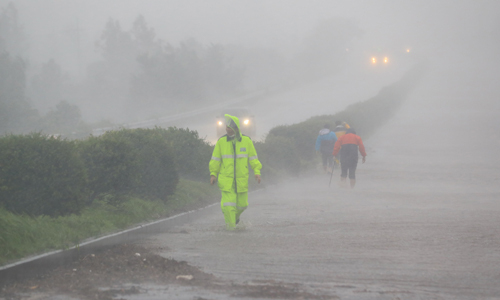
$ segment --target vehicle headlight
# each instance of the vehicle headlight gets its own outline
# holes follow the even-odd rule
[[[223,125],[223,122],[222,121],[218,121],[218,125],[221,126]]]
[[[375,64],[376,62],[376,58],[374,57],[372,57],[372,63]]]
[[[247,125],[251,122],[250,121],[249,119],[245,119],[243,123],[246,125]]]
[[[384,57],[384,63],[388,63],[388,58],[386,57]]]

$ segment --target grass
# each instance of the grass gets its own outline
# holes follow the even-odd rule
[[[80,214],[54,218],[46,216],[32,217],[24,215],[17,215],[0,208],[0,266],[26,257],[60,249],[65,249],[77,245],[87,239],[113,233],[133,226],[138,224],[160,219],[185,211],[205,206],[218,200],[219,189],[206,183],[184,180],[180,180],[176,192],[167,202],[146,200],[131,197],[118,206],[108,204],[105,198],[95,202]]]

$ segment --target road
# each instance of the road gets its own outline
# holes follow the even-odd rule
[[[250,195],[250,206],[242,216],[243,229],[236,232],[224,232],[222,215],[218,212],[207,218],[153,237],[147,243],[153,248],[160,246],[168,250],[158,251],[161,255],[185,261],[225,280],[255,284],[283,282],[300,284],[302,288],[316,295],[344,299],[500,299],[500,201],[500,161],[497,154],[500,149],[498,107],[489,98],[499,90],[484,82],[480,89],[471,89],[467,79],[454,74],[461,74],[437,65],[404,106],[399,114],[365,142],[369,153],[366,164],[359,165],[355,190],[337,187],[338,173],[334,175],[334,183],[328,187],[328,175],[317,173],[301,178],[293,178],[277,186],[269,186]],[[214,294],[202,288],[188,290],[164,290],[125,299],[160,299],[175,291],[179,300],[200,297],[206,299],[238,299],[229,295]]]

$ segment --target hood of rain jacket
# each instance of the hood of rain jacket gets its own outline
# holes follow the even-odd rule
[[[235,133],[235,137],[234,137],[236,140],[241,141],[242,133],[241,135],[239,118],[226,114],[224,115],[225,118],[226,126],[230,127]],[[232,138],[228,136],[229,141]]]

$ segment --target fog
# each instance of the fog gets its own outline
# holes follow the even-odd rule
[[[445,77],[451,74],[457,84],[481,93],[482,107],[491,106],[498,110],[498,90],[494,86],[497,81],[498,53],[500,41],[500,4],[496,1],[315,1],[263,0],[241,1],[217,0],[210,1],[68,0],[20,0],[12,1],[0,0],[0,7],[4,10],[12,2],[17,10],[18,39],[14,34],[2,38],[11,57],[21,57],[26,61],[25,96],[29,104],[43,117],[46,113],[63,110],[57,104],[64,101],[81,114],[82,122],[92,127],[131,122],[189,111],[195,108],[213,105],[256,90],[285,85],[302,86],[330,78],[333,86],[341,78],[349,81],[351,90],[364,89],[373,93],[396,80],[415,63],[424,60],[431,62],[433,72],[439,72]],[[161,59],[174,55],[185,69],[159,74],[172,81],[171,86],[162,81],[154,82],[159,76],[151,66],[158,64],[155,55]],[[366,75],[372,53],[388,55],[392,61],[390,70]],[[439,103],[468,101],[471,97],[457,97],[454,85],[447,84],[449,91],[433,82],[427,88],[434,88],[446,96],[439,97]],[[274,120],[275,124],[304,120],[304,114],[281,122]],[[369,96],[354,93],[349,102],[360,101]],[[204,75],[197,75],[209,65],[214,69]],[[291,90],[289,101],[304,101],[294,98]],[[348,86],[341,97],[349,97]],[[342,109],[347,103],[339,103],[336,109]],[[182,82],[180,72],[187,74]],[[410,51],[407,57],[403,56],[405,51]],[[147,59],[138,60],[141,55]]]
[[[473,48],[478,45],[467,45],[470,41],[493,40],[488,34],[498,30],[498,5],[496,1],[393,1],[386,0],[382,1],[263,1],[231,1],[227,0],[197,1],[167,1],[151,0],[146,2],[130,0],[72,0],[68,1],[46,0],[36,1],[19,0],[14,1],[20,12],[20,18],[29,35],[33,40],[30,52],[33,57],[45,60],[69,51],[63,43],[72,37],[76,37],[79,29],[81,47],[87,50],[86,57],[95,59],[92,49],[93,44],[100,34],[107,20],[112,18],[120,21],[123,27],[128,27],[139,14],[143,15],[159,37],[175,44],[189,37],[193,37],[202,43],[232,43],[271,48],[279,48],[290,53],[300,39],[321,20],[336,17],[353,19],[366,33],[363,39],[378,46],[387,45],[411,46],[435,52],[441,52],[445,48],[459,46]]]
[[[394,298],[393,286],[399,286],[402,298],[416,299],[420,292],[434,299],[441,292],[460,295],[463,299],[498,297],[499,224],[500,166],[500,0],[369,0],[363,1],[297,0],[0,0],[0,134],[38,131],[77,139],[106,128],[166,126],[189,127],[212,143],[217,139],[214,119],[228,103],[238,100],[255,114],[258,141],[263,140],[272,127],[300,122],[316,115],[334,114],[355,103],[369,99],[400,79],[416,65],[426,64],[427,70],[394,117],[369,137],[362,136],[368,154],[366,164],[358,164],[356,189],[337,187],[340,173],[336,169],[332,178],[323,174],[318,156],[318,174],[289,179],[268,189],[265,165],[261,174],[264,188],[250,194],[249,208],[242,217],[243,231],[235,234],[222,231],[222,217],[219,211],[210,218],[195,219],[185,230],[170,230],[154,238],[170,256],[232,281],[238,279],[320,283],[335,290],[352,291],[351,299],[370,298]],[[221,247],[232,248],[237,255],[225,255]],[[385,286],[384,292],[371,288],[369,284]]]

